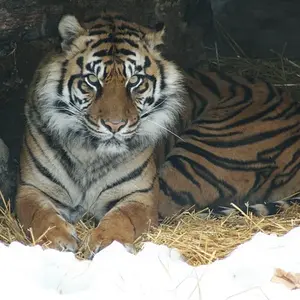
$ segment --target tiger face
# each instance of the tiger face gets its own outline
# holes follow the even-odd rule
[[[182,76],[175,65],[163,58],[156,47],[161,44],[164,30],[162,26],[158,26],[156,31],[126,21],[119,16],[110,14],[89,20],[81,26],[74,16],[64,16],[59,25],[59,31],[62,38],[62,53],[56,56],[43,69],[44,79],[39,82],[37,91],[43,118],[45,123],[50,130],[65,140],[72,140],[73,144],[94,148],[100,151],[113,152],[117,153],[130,150],[134,147],[147,147],[153,145],[173,127],[183,106],[183,83]]]

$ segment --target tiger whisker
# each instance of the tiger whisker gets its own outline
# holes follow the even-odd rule
[[[146,121],[148,121],[161,128],[165,130],[173,135],[179,139],[183,141],[185,140],[183,139],[178,135],[173,132],[165,127],[151,120],[147,119]]]
[[[165,100],[161,102],[157,105],[156,105],[151,109],[153,110],[148,111],[141,115],[141,118],[145,115],[153,112],[157,110],[157,108],[163,104],[166,100],[165,98]]]

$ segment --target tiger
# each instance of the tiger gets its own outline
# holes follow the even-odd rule
[[[25,129],[20,159],[20,176],[16,198],[16,215],[25,232],[29,231],[36,241],[49,242],[49,246],[59,250],[76,252],[81,242],[76,234],[75,224],[89,215],[97,221],[96,226],[90,230],[85,246],[94,254],[116,241],[126,245],[131,244],[152,226],[158,226],[162,219],[192,207],[199,210],[209,206],[226,213],[230,203],[243,204],[249,203],[248,209],[263,214],[272,213],[272,206],[285,207],[299,199],[282,201],[298,189],[300,153],[299,131],[300,127],[299,106],[286,92],[262,80],[224,74],[220,71],[185,70],[162,54],[165,25],[159,22],[155,27],[148,27],[129,21],[117,13],[104,12],[80,22],[74,15],[64,15],[57,26],[62,41],[60,49],[49,53],[41,62],[34,75],[25,101]]]

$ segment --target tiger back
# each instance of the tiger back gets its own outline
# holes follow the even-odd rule
[[[205,72],[192,69],[187,76],[189,85],[188,89],[191,108],[196,114],[192,123],[182,134],[174,147],[168,155],[160,171],[161,206],[160,210],[162,216],[170,216],[170,212],[175,213],[184,208],[202,209],[208,207],[222,214],[222,206],[227,213],[232,212],[229,208],[232,202],[245,211],[266,215],[276,213],[282,208],[299,201],[298,196],[289,201],[280,201],[299,191],[300,165],[300,105],[291,98],[289,93],[262,80],[228,75],[221,72]]]

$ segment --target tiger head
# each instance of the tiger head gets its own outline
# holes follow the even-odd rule
[[[74,16],[67,15],[62,18],[58,27],[62,40],[62,51],[51,59],[42,69],[42,75],[36,86],[37,99],[43,120],[46,127],[62,139],[71,139],[78,144],[96,148],[100,151],[115,152],[130,151],[134,146],[145,147],[152,146],[174,126],[183,106],[183,77],[177,68],[175,64],[163,58],[157,47],[163,43],[162,37],[165,29],[159,24],[156,29],[147,28],[127,21],[118,15],[110,14],[104,14],[80,24]]]

